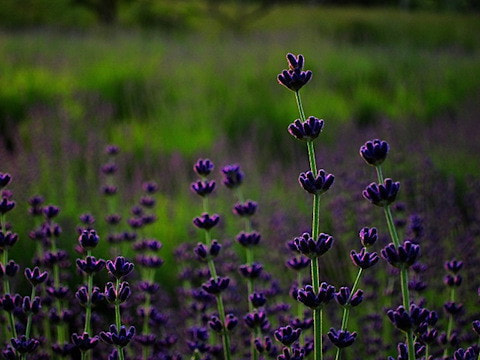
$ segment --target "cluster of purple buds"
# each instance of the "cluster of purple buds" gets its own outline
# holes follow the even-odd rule
[[[233,211],[236,215],[240,216],[245,217],[253,216],[255,213],[257,209],[258,205],[255,201],[247,200],[246,202],[242,203],[238,203],[234,205]]]
[[[133,270],[134,266],[134,264],[128,261],[122,256],[118,256],[114,261],[108,260],[106,263],[106,267],[110,275],[114,277],[119,280],[125,277],[130,274]]]
[[[214,180],[208,181],[210,180],[199,180],[191,184],[191,189],[198,195],[203,197],[209,195],[214,191],[216,184]]]
[[[303,256],[298,256],[300,257],[295,257],[291,258],[286,261],[286,265],[291,269],[297,271],[299,271],[306,268],[310,266],[311,261],[310,258]]]
[[[80,351],[85,352],[91,350],[96,347],[99,341],[97,336],[94,336],[92,338],[89,334],[84,332],[80,335],[81,334],[74,333],[72,334],[71,339],[73,343]]]
[[[263,332],[267,332],[270,328],[270,324],[266,315],[265,311],[261,310],[256,310],[244,316],[244,321],[247,326],[252,329],[258,328]]]
[[[331,285],[330,285],[325,282],[321,282],[319,290],[317,294],[311,285],[307,285],[303,288],[297,290],[296,296],[298,301],[302,303],[306,306],[312,309],[315,309],[328,303],[334,298],[335,294],[335,288]]]
[[[377,166],[383,163],[387,156],[389,149],[389,144],[385,141],[377,139],[373,139],[375,140],[368,141],[360,147],[360,155],[368,164],[373,166]]]
[[[356,252],[355,250],[351,250],[350,257],[354,265],[361,268],[362,269],[367,269],[373,266],[378,262],[379,258],[376,252],[372,252],[372,253],[366,251],[366,247],[362,248],[360,252]]]
[[[241,170],[239,165],[234,164],[232,165],[227,165],[222,168],[223,180],[223,184],[228,188],[233,189],[241,185],[243,181],[244,177],[244,173]]]
[[[366,248],[373,246],[378,239],[378,233],[376,228],[375,227],[371,228],[365,227],[360,230],[359,234],[360,240],[363,246]]]
[[[289,245],[293,250],[298,252],[310,258],[313,258],[321,256],[327,252],[332,246],[334,241],[333,237],[329,235],[324,233],[320,233],[317,239],[313,239],[309,233],[304,233],[303,235],[294,239]]]
[[[390,264],[395,267],[399,268],[412,266],[416,261],[419,255],[420,251],[420,246],[411,242],[407,240],[404,244],[397,247],[392,243],[388,244],[386,247],[381,250],[381,254],[384,259]]]
[[[8,249],[15,245],[15,244],[18,240],[18,235],[9,231],[6,232],[0,231],[0,250]]]
[[[303,348],[292,348],[284,347],[282,353],[277,358],[277,360],[303,360],[305,357],[305,349]]]
[[[108,332],[100,332],[100,339],[105,343],[119,347],[123,347],[127,346],[130,341],[131,341],[135,334],[135,327],[131,326],[127,329],[127,327],[123,325],[120,326],[120,329],[117,329],[116,325],[110,325]]]
[[[357,337],[357,333],[355,332],[351,332],[344,330],[336,330],[333,328],[331,328],[327,335],[330,340],[336,347],[340,348],[344,348],[352,345]]]
[[[460,286],[462,282],[462,278],[460,274],[458,274],[462,267],[463,267],[463,263],[464,262],[453,259],[453,260],[445,262],[444,267],[449,273],[444,278],[444,282],[447,286],[452,288],[454,287],[458,287]]]
[[[313,116],[310,116],[307,120],[303,122],[299,119],[297,119],[292,123],[288,126],[288,130],[291,135],[299,140],[307,141],[311,141],[317,138],[321,132],[324,126],[324,121]]]
[[[207,293],[215,295],[219,294],[228,288],[230,281],[231,280],[227,277],[217,277],[216,279],[214,278],[210,278],[207,282],[202,285],[202,287]]]
[[[261,240],[261,235],[257,232],[251,232],[247,233],[245,232],[241,232],[237,235],[236,239],[241,246],[245,247],[249,247],[253,246],[258,245],[260,240]]]
[[[322,169],[318,171],[316,176],[310,171],[308,171],[299,175],[299,181],[304,190],[312,194],[317,195],[323,194],[325,192],[331,187],[334,181],[334,176],[325,172],[326,171]]]
[[[338,304],[342,306],[349,306],[354,307],[359,305],[363,300],[363,290],[359,289],[354,293],[352,295],[350,288],[348,287],[341,287],[338,292],[335,293],[335,298]]]
[[[123,303],[127,301],[131,294],[131,290],[128,282],[121,282],[117,288],[112,282],[108,282],[105,286],[105,297],[109,303],[113,303],[114,304],[119,303]]]
[[[289,67],[289,70],[283,70],[281,74],[278,75],[277,79],[280,84],[284,86],[293,91],[298,92],[303,86],[309,82],[312,76],[312,72],[310,70],[306,71],[303,71],[304,63],[304,59],[303,55],[296,56],[290,53],[286,56]]]
[[[385,179],[383,184],[370,183],[362,193],[365,199],[369,200],[372,204],[383,207],[388,205],[394,202],[400,187],[400,182],[394,182],[391,178]]]
[[[79,243],[83,249],[88,250],[90,250],[94,248],[98,245],[100,239],[95,230],[91,229],[87,230],[83,230],[78,239]]]
[[[48,274],[45,270],[45,272],[41,272],[41,271],[38,267],[34,267],[33,271],[29,268],[25,268],[24,274],[27,279],[33,287],[34,287],[45,282],[48,278]]]
[[[96,258],[92,256],[88,256],[84,259],[77,259],[76,262],[78,269],[82,271],[87,274],[94,274],[99,272],[104,268],[106,263],[105,260],[101,259],[96,260]]]
[[[207,231],[211,229],[217,225],[220,219],[219,215],[217,214],[210,215],[207,213],[203,213],[200,217],[196,217],[193,221],[194,225],[201,229],[207,230]]]
[[[207,260],[210,255],[211,258],[215,258],[220,252],[222,246],[221,245],[217,240],[213,240],[209,247],[206,245],[202,243],[198,243],[196,247],[194,248],[194,252],[199,260]]]
[[[274,332],[275,339],[280,342],[285,346],[291,346],[294,342],[298,340],[303,329],[299,328],[294,329],[289,325],[285,326],[287,327],[281,327]]]
[[[230,313],[231,314],[227,314],[225,320],[225,324],[222,324],[221,320],[216,316],[212,316],[209,321],[208,324],[210,328],[214,331],[221,334],[224,329],[231,331],[237,326],[238,322],[238,318],[234,315]]]

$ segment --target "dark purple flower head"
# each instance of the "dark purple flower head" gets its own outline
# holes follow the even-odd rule
[[[100,239],[95,230],[91,229],[89,230],[83,230],[81,234],[78,239],[79,243],[84,249],[89,250],[93,249],[97,246]]]
[[[0,309],[2,309],[7,312],[13,312],[16,308],[21,307],[22,303],[22,297],[18,294],[13,295],[9,294],[6,294],[2,297],[0,297]]]
[[[113,156],[118,154],[120,150],[118,146],[111,144],[106,146],[105,151],[107,155]]]
[[[29,268],[25,268],[24,274],[27,279],[34,287],[46,281],[48,277],[48,273],[46,271],[42,273],[38,267],[34,267],[33,271]]]
[[[92,256],[88,256],[84,259],[77,259],[76,262],[78,269],[88,274],[92,274],[100,272],[105,266],[105,260],[101,259],[96,260],[96,258]]]
[[[289,325],[285,326],[287,327],[281,327],[274,332],[275,339],[280,342],[285,346],[289,346],[293,344],[294,342],[298,340],[302,331],[302,329],[300,328],[294,329]]]
[[[214,331],[218,333],[221,333],[223,330],[223,325],[219,318],[216,316],[212,316],[208,322],[209,327]]]
[[[324,125],[324,121],[313,116],[310,116],[307,120],[303,122],[299,119],[296,120],[288,126],[288,130],[291,135],[297,139],[307,141],[311,141],[318,137],[322,130]]]
[[[139,265],[146,268],[152,268],[150,269],[162,267],[161,266],[163,265],[164,261],[163,259],[156,255],[150,255],[140,254],[135,257],[135,259]]]
[[[236,215],[244,217],[253,216],[255,213],[257,209],[258,205],[255,201],[247,200],[246,202],[242,203],[238,203],[234,205],[233,211]]]
[[[4,196],[0,202],[0,212],[2,215],[5,214],[10,211],[15,207],[15,202],[10,200],[6,197]]]
[[[238,319],[234,314],[230,313],[226,315],[225,323],[225,327],[228,331],[232,331],[238,324]]]
[[[300,256],[298,257],[294,257],[287,260],[286,265],[290,268],[297,271],[301,270],[308,267],[310,264],[311,260],[308,258],[304,256]]]
[[[450,301],[444,304],[444,309],[448,314],[453,315],[459,315],[463,310],[463,304],[452,302]]]
[[[92,225],[95,223],[95,219],[92,214],[88,213],[87,213],[80,215],[80,217],[79,218],[82,223],[88,226]]]
[[[17,273],[20,267],[19,266],[14,260],[10,260],[6,266],[5,265],[4,271],[5,275],[9,277],[14,277]]]
[[[39,195],[36,195],[31,197],[28,201],[29,205],[31,206],[29,209],[29,213],[34,216],[38,216],[43,214],[42,213],[43,209],[41,205],[42,205],[44,201],[43,197]]]
[[[349,287],[341,287],[338,292],[335,293],[335,298],[337,302],[338,303],[343,306],[350,306],[354,307],[360,304],[363,300],[363,290],[359,289],[353,294],[351,294],[351,291]]]
[[[375,244],[375,243],[378,239],[378,233],[376,228],[375,227],[371,228],[365,227],[361,229],[359,233],[359,237],[361,242],[364,247],[369,247]]]
[[[249,299],[253,307],[258,308],[264,306],[267,300],[264,293],[262,292],[256,292],[249,295]]]
[[[113,185],[103,185],[101,189],[102,193],[107,196],[111,196],[116,194],[117,192],[117,187]]]
[[[260,338],[255,338],[254,343],[256,350],[261,354],[266,353],[270,354],[273,351],[275,354],[276,350],[270,337],[266,336],[263,340]]]
[[[277,358],[277,360],[303,360],[305,356],[305,350],[302,348],[290,348],[287,347],[283,348],[282,353]]]
[[[44,215],[47,219],[51,219],[55,217],[59,214],[60,210],[60,208],[56,206],[52,205],[48,205],[44,207],[43,208],[43,213]]]
[[[379,258],[376,252],[374,252],[370,253],[365,250],[367,249],[363,247],[361,251],[357,253],[356,251],[352,250],[350,254],[350,257],[353,263],[357,266],[363,269],[366,269],[373,266],[377,263]]]
[[[309,193],[318,195],[323,193],[327,191],[332,185],[334,181],[334,176],[325,172],[326,170],[320,169],[315,177],[311,171],[308,171],[299,175],[299,181],[302,187]]]
[[[116,279],[120,279],[128,275],[133,271],[134,265],[134,264],[128,261],[122,256],[118,256],[114,261],[108,260],[106,264],[106,267],[111,276],[115,277]]]
[[[391,243],[381,250],[381,254],[384,259],[393,266],[399,268],[406,266],[407,267],[412,266],[416,261],[419,255],[420,251],[420,246],[411,242],[407,240],[403,245],[400,245],[397,249],[393,243]]]
[[[210,216],[208,213],[203,213],[200,217],[196,217],[193,221],[194,225],[201,229],[208,230],[212,229],[213,227],[217,225],[220,219],[219,215],[218,214],[214,214]]]
[[[128,282],[121,282],[118,288],[118,290],[112,282],[108,282],[105,286],[105,290],[104,295],[108,302],[113,303],[117,302],[117,301],[121,303],[125,302],[130,296],[131,294],[131,290],[129,286]]]
[[[331,328],[327,335],[332,343],[337,347],[340,348],[344,348],[352,345],[356,339],[357,333],[355,332],[350,333],[349,331],[340,330],[336,330],[333,328]]]
[[[394,202],[400,187],[400,182],[394,182],[391,178],[385,179],[383,184],[370,183],[362,193],[364,198],[368,200],[373,204],[379,206],[386,206]]]
[[[252,329],[259,328],[263,331],[263,330],[267,330],[270,328],[270,324],[267,317],[265,312],[260,310],[256,310],[250,313],[249,313],[245,316],[244,317],[244,321],[247,326]]]
[[[116,325],[110,325],[108,332],[100,332],[100,336],[101,340],[108,344],[113,345],[120,347],[124,347],[128,345],[128,344],[135,335],[135,326],[130,326],[127,330],[127,326],[121,325],[120,329],[117,329]]]
[[[297,57],[289,52],[286,57],[289,66],[289,70],[283,70],[282,73],[277,76],[278,83],[293,91],[298,92],[303,86],[309,82],[312,76],[312,72],[310,70],[306,71],[303,71],[304,61],[304,57],[300,53]]]
[[[455,275],[447,274],[444,278],[444,284],[449,287],[458,287],[460,286],[462,282],[462,278],[461,275]]]
[[[18,235],[9,231],[6,232],[0,231],[0,250],[2,250],[10,248],[18,241]]]
[[[198,243],[196,247],[195,246],[194,251],[196,255],[200,260],[204,260],[208,259],[209,256],[213,258],[217,256],[219,253],[221,249],[221,244],[219,244],[217,240],[213,240],[209,248],[204,244],[202,243]]]
[[[231,280],[227,277],[218,277],[217,279],[211,278],[205,283],[202,285],[202,289],[204,289],[207,293],[216,295],[228,288],[230,281]]]
[[[107,163],[101,166],[101,172],[106,175],[112,175],[116,173],[117,169],[118,169],[116,164],[114,163]]]
[[[24,335],[23,335],[18,338],[14,339],[11,339],[11,344],[16,351],[21,354],[28,354],[32,353],[37,349],[40,344],[39,340],[33,339],[29,339]]]
[[[191,186],[192,191],[196,193],[198,195],[203,197],[209,195],[214,191],[216,184],[217,183],[213,180],[209,181],[210,180],[199,180],[197,181],[192,183]]]
[[[6,186],[11,180],[11,175],[7,173],[0,173],[0,189]]]
[[[478,348],[470,347],[465,350],[461,348],[455,351],[453,356],[453,360],[477,360],[478,358],[478,352],[479,352]]]
[[[453,274],[457,274],[462,268],[463,267],[463,263],[462,261],[458,261],[455,259],[451,259],[453,260],[447,261],[444,264],[444,266],[445,270]]]
[[[393,324],[400,330],[407,332],[411,329],[412,329],[413,323],[409,313],[405,309],[403,306],[398,306],[397,309],[392,309],[387,311],[387,315]]]
[[[335,292],[335,288],[331,285],[327,284],[326,282],[322,282],[319,289],[318,293],[316,293],[311,285],[307,285],[303,288],[297,290],[297,300],[301,302],[308,307],[312,309],[316,309],[317,307],[322,306],[326,304],[334,298]]]
[[[476,320],[474,321],[473,321],[472,325],[473,329],[478,336],[480,336],[480,320]]]
[[[252,264],[247,264],[239,266],[239,272],[243,277],[251,279],[255,279],[259,277],[263,269],[262,265],[258,263],[254,263]]]
[[[194,165],[194,170],[199,176],[204,177],[208,176],[212,171],[214,169],[214,165],[212,161],[208,159],[198,159],[196,163]]]
[[[84,306],[84,307],[88,305],[89,298],[87,286],[81,286],[75,294],[76,299],[79,301],[80,305]],[[105,297],[98,287],[94,287],[92,290],[91,298],[90,300],[90,304],[95,305],[96,305],[103,301]]]
[[[144,182],[142,185],[143,190],[148,194],[153,194],[157,192],[159,187],[157,183],[153,181],[147,181],[149,182]]]
[[[239,165],[234,164],[232,165],[227,165],[222,168],[223,180],[223,184],[228,188],[232,189],[237,187],[241,185],[243,181],[244,175],[244,174],[241,170]]]
[[[150,196],[143,196],[140,200],[140,205],[146,208],[152,208],[154,207],[156,202],[155,198],[154,198]]]
[[[71,339],[74,345],[81,351],[87,351],[93,349],[98,343],[98,336],[90,337],[88,333],[84,333],[80,335],[76,333],[72,333]]]
[[[154,282],[142,281],[138,283],[138,288],[142,291],[151,295],[152,295],[156,294],[159,290],[160,288],[159,284],[158,284]]]
[[[105,221],[110,225],[114,225],[118,224],[121,220],[121,216],[118,214],[111,214],[106,216],[105,217]]]
[[[259,242],[261,238],[261,235],[257,232],[251,232],[247,233],[243,232],[241,232],[237,235],[236,239],[242,246],[247,247],[258,245]]]
[[[22,309],[24,313],[27,313],[38,314],[41,308],[42,307],[40,298],[37,296],[33,299],[31,300],[29,296],[27,296],[23,298]]]
[[[332,246],[334,241],[333,237],[327,234],[323,233],[320,234],[316,240],[312,238],[309,233],[305,233],[300,237],[294,238],[294,244],[298,252],[310,258],[318,257],[322,255],[328,251]]]
[[[381,164],[386,159],[389,149],[389,144],[385,141],[377,139],[373,139],[375,140],[368,141],[360,147],[360,154],[363,159],[370,165],[377,166]]]

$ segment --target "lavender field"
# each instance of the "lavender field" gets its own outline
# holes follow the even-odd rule
[[[286,5],[278,7],[240,31],[227,30],[204,19],[192,17],[188,27],[166,31],[119,28],[1,30],[0,35],[0,190],[0,355],[7,360],[39,359],[124,360],[236,359],[321,360],[326,359],[480,360],[480,281],[478,276],[480,224],[480,131],[478,127],[480,78],[480,48],[478,15],[400,11],[396,9],[335,8]]]

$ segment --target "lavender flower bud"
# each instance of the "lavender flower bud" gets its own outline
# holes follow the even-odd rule
[[[458,261],[454,259],[451,260],[444,263],[444,269],[453,274],[457,274],[462,268],[463,267],[463,263],[462,261]]]
[[[336,330],[333,328],[331,328],[327,335],[332,343],[337,347],[340,348],[344,348],[352,345],[356,338],[357,334],[358,333],[354,332],[350,333],[349,331],[340,330]]]
[[[0,173],[0,189],[5,187],[11,180],[11,175],[7,173]]]
[[[393,182],[393,180],[389,178],[385,179],[383,184],[371,183],[362,193],[365,199],[369,200],[373,204],[379,206],[386,206],[394,202],[400,187],[400,182]]]
[[[15,207],[15,203],[14,201],[10,201],[7,197],[4,196],[0,202],[0,214],[4,215],[5,214],[10,211]]]
[[[237,326],[238,322],[238,318],[234,315],[231,313],[230,313],[226,315],[225,326],[228,331],[231,331]]]
[[[254,215],[257,209],[258,205],[256,202],[249,200],[245,201],[247,202],[242,203],[238,203],[234,205],[233,212],[237,215],[243,217],[247,217],[252,216]]]
[[[227,165],[222,168],[223,177],[224,175],[223,183],[226,187],[232,189],[237,187],[241,185],[243,181],[244,175],[242,171],[240,170],[240,166],[238,165]]]
[[[10,248],[18,241],[18,235],[9,231],[6,232],[0,231],[0,250],[2,250]]]
[[[239,272],[242,276],[246,278],[255,279],[259,277],[263,269],[262,265],[258,263],[254,263],[250,265],[246,264],[247,265],[241,265],[239,268]]]
[[[103,342],[120,347],[126,347],[135,334],[135,326],[130,326],[127,330],[127,326],[121,325],[120,329],[117,329],[116,325],[110,325],[108,332],[100,332],[100,337]]]
[[[215,214],[214,213],[211,217],[208,213],[203,213],[200,217],[196,217],[193,221],[194,225],[201,229],[208,230],[212,229],[213,227],[217,225],[220,219],[219,215]]]
[[[462,278],[461,275],[451,275],[449,274],[444,277],[444,284],[449,287],[458,287],[460,286],[462,282]]]
[[[261,293],[256,292],[254,293],[249,295],[249,299],[253,307],[258,308],[264,306],[267,300],[264,293],[260,292]]]
[[[114,261],[108,260],[106,264],[106,267],[110,275],[116,278],[116,279],[120,279],[128,275],[133,271],[134,265],[134,264],[128,261],[123,257],[122,256],[118,256]]]
[[[282,354],[277,357],[277,360],[303,360],[305,356],[305,350],[302,348],[293,348],[291,349],[287,347],[286,346],[283,350]]]
[[[316,293],[311,285],[307,285],[303,288],[297,290],[297,300],[301,302],[308,307],[312,309],[315,309],[328,303],[334,297],[335,289],[332,285],[327,284],[326,282],[322,282],[319,289],[319,293]]]
[[[262,311],[255,310],[255,311],[244,316],[244,321],[247,326],[252,329],[259,328],[262,330],[268,330],[270,327],[266,313]]]
[[[204,177],[208,176],[214,168],[214,164],[208,159],[200,159],[195,163],[194,168],[194,170],[199,176]]]
[[[300,237],[294,238],[294,244],[298,252],[310,258],[313,258],[321,256],[327,252],[332,246],[334,241],[333,237],[327,234],[323,233],[319,234],[317,239],[312,238],[309,233],[305,233]]]
[[[320,169],[316,176],[310,171],[308,171],[299,175],[299,181],[302,187],[308,192],[312,194],[319,195],[325,192],[330,188],[334,181],[334,176],[325,172],[326,170]]]
[[[311,141],[317,138],[321,132],[324,125],[324,121],[317,118],[311,115],[307,120],[303,122],[299,119],[296,120],[288,126],[288,130],[291,135],[299,140],[307,141]]]
[[[79,243],[84,249],[89,250],[93,249],[94,248],[98,245],[99,240],[99,236],[97,234],[95,230],[91,229],[92,230],[83,230],[81,234],[78,239]]]
[[[34,287],[46,281],[48,277],[48,273],[45,271],[46,272],[41,272],[39,268],[35,267],[32,271],[30,268],[26,268],[24,272],[24,274],[27,279],[31,284]]]
[[[397,249],[393,243],[391,243],[381,250],[381,254],[383,258],[393,266],[399,268],[404,267],[404,266],[408,267],[414,264],[417,259],[419,255],[420,250],[420,246],[413,243],[409,241],[405,241],[403,245],[400,245]]]
[[[376,166],[380,165],[386,159],[389,149],[389,145],[386,141],[378,140],[380,139],[375,139],[371,141],[367,141],[364,145],[361,146],[359,151],[361,156],[369,165]]]
[[[25,335],[23,335],[18,338],[14,339],[11,339],[11,344],[16,351],[21,354],[28,354],[32,353],[37,349],[40,344],[39,340],[33,339],[27,339]]]
[[[201,286],[203,289],[210,294],[214,294],[215,295],[220,293],[226,289],[227,289],[230,282],[230,279],[227,277],[219,277],[216,279],[212,278]]]
[[[312,72],[310,70],[306,71],[303,71],[304,61],[304,57],[300,54],[296,56],[290,53],[286,55],[289,66],[289,70],[283,70],[282,73],[277,76],[278,83],[284,86],[293,91],[297,92],[305,85],[309,82],[312,76]]]
[[[302,256],[298,257],[294,257],[287,260],[286,265],[290,268],[297,271],[301,270],[308,267],[309,266],[311,261],[309,258]]]
[[[207,180],[199,180],[191,184],[191,189],[198,195],[203,197],[206,196],[210,195],[214,190],[216,184],[214,180],[209,181]]]
[[[7,275],[9,277],[15,277],[19,269],[19,265],[14,262],[16,261],[12,260],[11,259],[5,267],[5,275]]]
[[[77,259],[76,262],[78,269],[88,274],[92,274],[100,272],[105,266],[106,262],[102,259],[98,259],[98,261],[95,257],[91,256],[88,256],[84,259]]]
[[[257,232],[249,232],[251,233],[240,232],[237,236],[236,240],[244,247],[249,247],[253,246],[258,245],[259,242],[261,238],[261,235]]]
[[[43,212],[44,216],[48,219],[51,219],[55,217],[59,214],[60,210],[60,208],[56,206],[52,205],[48,205],[43,208]]]
[[[375,227],[371,228],[365,227],[360,230],[359,235],[362,245],[367,248],[375,244],[375,243],[378,239],[378,235],[377,230]]]
[[[353,263],[357,266],[363,269],[366,269],[373,266],[377,263],[379,258],[376,252],[370,253],[365,250],[365,248],[361,248],[363,249],[358,253],[356,251],[352,250],[350,254],[350,257]]]
[[[87,351],[93,349],[98,343],[98,336],[90,337],[87,332],[80,335],[76,333],[72,333],[71,339],[74,345],[81,351]]]
[[[210,328],[214,331],[218,333],[221,333],[223,330],[223,325],[220,320],[217,316],[212,316],[209,321],[208,324]]]
[[[351,292],[350,288],[346,287],[341,287],[338,292],[335,293],[335,298],[338,304],[342,305],[343,306],[350,306],[354,307],[360,304],[363,300],[363,290],[359,289],[353,294],[351,294]]]

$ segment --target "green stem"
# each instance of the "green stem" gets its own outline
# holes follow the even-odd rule
[[[12,338],[17,338],[17,334],[15,326],[15,322],[14,317],[12,312],[6,312],[10,325]],[[4,294],[10,294],[10,284],[7,276],[4,276],[3,282],[4,288]],[[4,249],[2,261],[5,267],[8,262],[8,249]],[[4,215],[2,215],[1,219],[1,225],[3,231],[4,225]]]
[[[115,319],[117,330],[118,331],[120,331],[121,325],[120,303],[117,299],[115,302]],[[119,354],[119,360],[124,360],[124,355],[123,348],[119,346],[117,346],[118,356]],[[119,289],[120,285],[120,279],[116,279],[116,293],[118,294]]]
[[[322,308],[318,308],[314,309],[313,313],[314,329],[314,360],[319,360],[323,359],[322,349],[323,345],[322,334],[322,319],[323,315],[322,312]],[[311,260],[311,270],[312,284],[315,294],[318,294],[320,286],[319,273],[319,260],[317,256]]]
[[[453,328],[454,319],[452,314],[449,314],[449,318],[447,328],[447,344],[444,350],[443,357],[448,357],[449,356],[450,348],[448,341],[449,341]],[[455,302],[455,287],[452,287],[450,291],[450,302]]]
[[[86,307],[86,312],[85,323],[84,332],[88,333],[90,337],[91,335],[91,322],[92,308],[92,304],[91,300],[93,288],[93,274],[88,274],[87,277],[87,289],[88,297]],[[91,256],[91,250],[87,250],[87,256]]]
[[[300,117],[302,121],[305,121],[306,119],[303,107],[302,101],[300,95],[298,91],[296,91],[295,94],[297,105],[299,111]]]
[[[32,312],[29,312],[27,320],[27,324],[25,334],[25,335],[28,340],[30,337],[32,321],[32,316],[33,316]],[[31,299],[30,297],[32,304],[33,302],[34,297],[35,299],[36,293],[35,286],[32,286]]]

